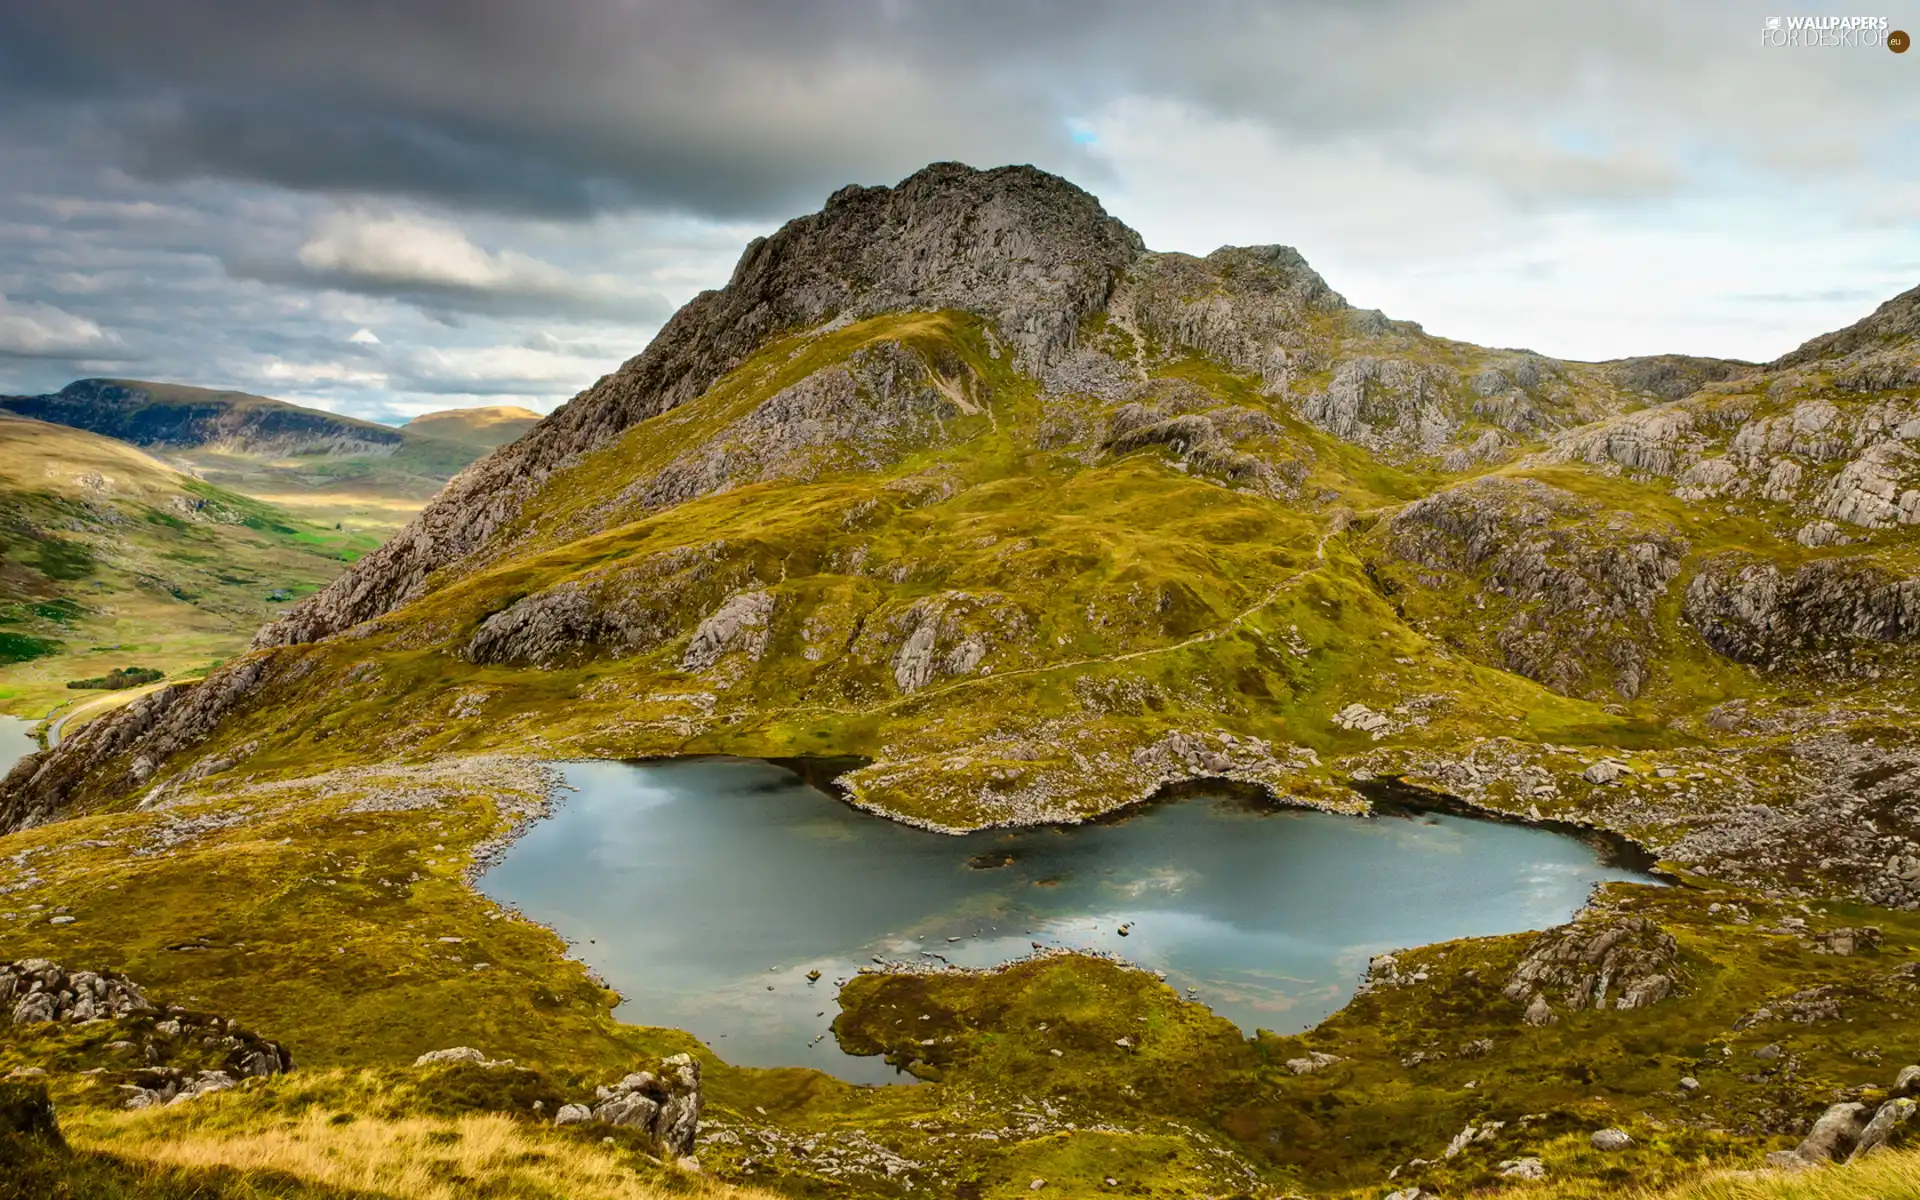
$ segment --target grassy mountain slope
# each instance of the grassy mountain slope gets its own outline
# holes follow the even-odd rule
[[[1117,1180],[1145,1195],[1383,1194],[1387,1178],[1456,1193],[1514,1185],[1501,1163],[1534,1156],[1572,1189],[1677,1181],[1791,1145],[1836,1094],[1880,1101],[1899,1066],[1920,1059],[1913,967],[1920,954],[1920,739],[1915,739],[1920,386],[1905,300],[1767,367],[1673,356],[1589,365],[1455,343],[1348,305],[1287,248],[1154,255],[1077,188],[1025,168],[983,173],[943,164],[893,189],[850,189],[746,252],[728,289],[695,299],[644,353],[457,480],[404,531],[262,633],[244,659],[101,720],[0,783],[1,884],[77,919],[0,924],[0,950],[112,964],[281,1037],[313,1069],[401,1068],[421,1051],[464,1040],[570,1081],[606,1077],[685,1036],[612,1022],[608,997],[546,931],[491,910],[466,874],[540,804],[539,759],[708,753],[864,759],[841,780],[856,804],[937,828],[1084,819],[1183,784],[1230,780],[1283,801],[1363,814],[1382,795],[1617,832],[1661,857],[1680,885],[1610,887],[1572,932],[1473,940],[1400,953],[1343,1012],[1304,1036],[1248,1038],[1144,975],[1093,959],[1044,959],[985,975],[865,974],[840,993],[842,1044],[892,1056],[928,1081],[915,1089],[854,1090],[806,1071],[738,1071],[710,1057],[709,1171],[809,1195],[1026,1195],[1034,1177],[1075,1196]],[[905,1013],[936,1018],[954,1040],[901,1039]],[[1630,1151],[1595,1151],[1588,1132],[1629,1129]],[[1633,985],[1644,1005],[1587,1004]],[[1327,1071],[1289,1066],[1313,1050],[1338,1059]]]
[[[518,406],[489,406],[476,408],[435,411],[414,418],[401,427],[408,431],[446,440],[491,447],[505,444],[518,438],[541,419],[540,414]]]
[[[67,681],[103,676],[112,669],[136,664],[178,675],[201,671],[242,649],[248,632],[280,604],[311,594],[372,545],[371,539],[304,522],[275,507],[193,478],[122,442],[53,424],[0,415],[0,510],[6,514],[0,558],[0,711],[38,717],[57,705],[94,700],[100,693],[66,689]]]

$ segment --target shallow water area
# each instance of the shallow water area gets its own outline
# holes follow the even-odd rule
[[[10,770],[21,758],[40,749],[39,745],[29,732],[37,722],[22,718],[0,715],[0,777]]]
[[[1443,815],[1363,819],[1261,806],[1226,796],[1202,796],[1139,807],[1123,818],[1074,827],[991,831],[960,837],[929,833],[859,812],[776,765],[750,760],[692,759],[638,764],[598,762],[565,765],[574,792],[554,816],[531,829],[479,883],[486,894],[556,928],[626,999],[617,1014],[627,1021],[689,1029],[734,1064],[812,1066],[856,1082],[893,1082],[902,1077],[883,1061],[840,1053],[830,1032],[836,984],[879,957],[985,967],[1030,954],[1033,944],[1112,952],[1153,970],[1242,1027],[1287,1033],[1307,1029],[1347,1002],[1370,955],[1400,947],[1545,927],[1568,919],[1598,881],[1647,877],[1605,861],[1597,845],[1542,829]]]

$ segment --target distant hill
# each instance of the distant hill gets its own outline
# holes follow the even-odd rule
[[[132,380],[81,379],[50,395],[0,397],[0,409],[36,419],[90,431],[146,448],[214,449],[275,456],[391,454],[405,445],[409,437],[393,428],[247,393]]]
[[[35,716],[72,697],[67,681],[99,676],[136,660],[174,675],[237,654],[252,629],[279,605],[309,595],[376,543],[372,536],[309,522],[277,506],[213,485],[118,440],[66,426],[0,413],[0,710]]]
[[[401,427],[404,431],[488,447],[496,447],[516,440],[541,420],[541,414],[516,406],[491,406],[431,412],[414,418]]]
[[[396,428],[247,393],[136,380],[95,378],[75,381],[54,394],[0,397],[0,410],[113,438],[145,450],[196,477],[243,494],[284,506],[318,522],[386,533],[398,528],[451,478],[498,443],[484,439],[446,437],[433,429]]]

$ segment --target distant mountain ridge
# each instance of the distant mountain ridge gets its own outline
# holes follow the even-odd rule
[[[125,379],[79,379],[52,395],[0,397],[0,410],[101,434],[145,448],[174,449],[211,448],[237,452],[280,456],[321,455],[359,456],[396,453],[413,436],[382,425],[248,393]]]

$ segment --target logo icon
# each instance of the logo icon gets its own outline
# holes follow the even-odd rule
[[[1910,34],[1903,30],[1893,30],[1886,36],[1886,44],[1893,53],[1900,54],[1904,53],[1910,48],[1911,42]]]
[[[1781,28],[1782,22],[1781,17],[1769,17],[1765,19],[1765,31],[1772,32],[1777,31]]]

